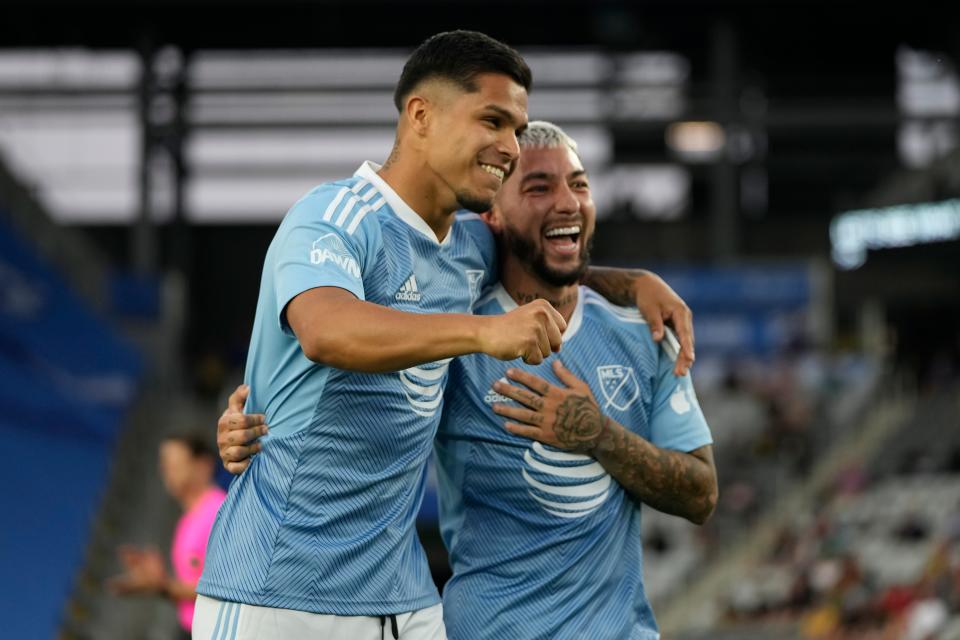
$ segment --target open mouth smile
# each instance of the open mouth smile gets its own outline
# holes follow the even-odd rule
[[[562,255],[575,255],[579,253],[579,241],[581,234],[581,225],[577,224],[557,227],[548,230],[544,233],[545,243],[558,253]]]
[[[480,167],[485,171],[496,177],[502,183],[506,174],[505,170],[502,168],[491,164],[481,163]]]

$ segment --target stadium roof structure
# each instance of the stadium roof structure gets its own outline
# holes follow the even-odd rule
[[[676,53],[688,62],[685,120],[719,121],[731,141],[746,140],[751,149],[729,169],[710,162],[685,161],[670,145],[669,121],[609,121],[612,160],[619,164],[670,162],[688,172],[691,207],[673,227],[646,227],[642,234],[614,230],[598,241],[597,256],[649,255],[653,259],[705,260],[723,254],[725,238],[736,244],[728,255],[830,256],[829,221],[840,212],[912,202],[934,202],[960,196],[960,185],[940,179],[960,174],[955,148],[960,141],[960,2],[865,3],[848,0],[648,0],[636,2],[548,0],[313,0],[86,0],[6,0],[0,32],[0,49],[82,47],[94,50],[154,51],[169,45],[198,58],[219,51],[409,49],[433,32],[457,28],[479,29],[527,51],[545,50]],[[937,265],[957,262],[958,242],[920,249],[896,249],[897,254]],[[904,281],[904,294],[941,297],[957,285],[926,290],[912,283],[951,280],[948,273],[928,277],[911,276]],[[876,293],[891,285],[892,278],[877,278]],[[535,79],[532,106],[545,84]],[[890,273],[900,273],[900,264],[889,264]]]
[[[105,0],[5,0],[0,48],[81,46],[96,49],[140,49],[173,45],[184,51],[226,49],[410,48],[431,33],[454,28],[480,29],[519,47],[558,47],[679,52],[690,61],[692,85],[701,87],[705,105],[714,99],[718,64],[730,67],[721,80],[741,89],[757,88],[762,95],[771,152],[767,168],[770,184],[780,185],[770,193],[770,210],[783,212],[838,211],[862,205],[858,198],[897,168],[897,128],[901,119],[894,97],[897,91],[896,55],[903,47],[940,54],[960,62],[960,3],[870,3],[841,0],[762,2],[755,0],[648,0],[641,2],[547,0],[460,0],[451,3],[432,0]],[[617,131],[624,141],[621,151],[628,155],[651,143],[643,131]],[[727,47],[733,59],[719,61],[718,47]]]

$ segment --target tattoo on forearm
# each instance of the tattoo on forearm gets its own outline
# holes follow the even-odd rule
[[[565,447],[578,451],[585,452],[590,450],[602,432],[605,418],[595,403],[590,397],[581,395],[570,395],[558,406],[554,427],[554,431],[559,442]]]
[[[645,272],[641,270],[634,270],[594,267],[590,267],[583,277],[583,283],[595,290],[615,305],[622,306],[634,306],[636,302],[634,294],[634,285],[637,279],[642,276]]]
[[[702,523],[712,514],[716,503],[715,478],[712,462],[712,454],[705,448],[706,461],[691,454],[659,448],[609,419],[607,427],[598,440],[592,453],[604,467],[630,494],[655,509]]]

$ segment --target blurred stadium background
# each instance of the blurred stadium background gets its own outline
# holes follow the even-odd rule
[[[695,382],[715,439],[722,498],[717,514],[704,528],[645,510],[646,582],[666,638],[960,638],[960,5],[953,3],[758,2],[667,0],[630,3],[520,0],[473,2],[143,0],[129,3],[5,0],[0,21],[0,422],[6,497],[0,538],[0,636],[6,638],[161,639],[176,630],[172,607],[155,600],[118,600],[103,589],[121,542],[167,545],[178,508],[163,490],[156,470],[156,443],[170,429],[193,425],[213,432],[227,393],[241,380],[263,256],[279,218],[306,188],[351,173],[363,159],[384,160],[396,117],[389,98],[406,54],[427,35],[452,28],[480,29],[521,49],[535,71],[530,116],[557,122],[579,140],[601,215],[594,258],[599,264],[652,267],[664,276],[694,309],[698,342]],[[447,574],[430,498],[420,523],[439,583]]]

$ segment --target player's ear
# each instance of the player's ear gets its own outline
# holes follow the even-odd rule
[[[418,94],[411,94],[406,100],[404,104],[403,118],[409,127],[418,137],[422,137],[427,133],[431,119],[431,111],[432,103],[425,97]]]
[[[498,206],[495,203],[490,210],[480,215],[490,228],[494,234],[499,234],[501,231],[503,226],[502,219],[502,215]]]

